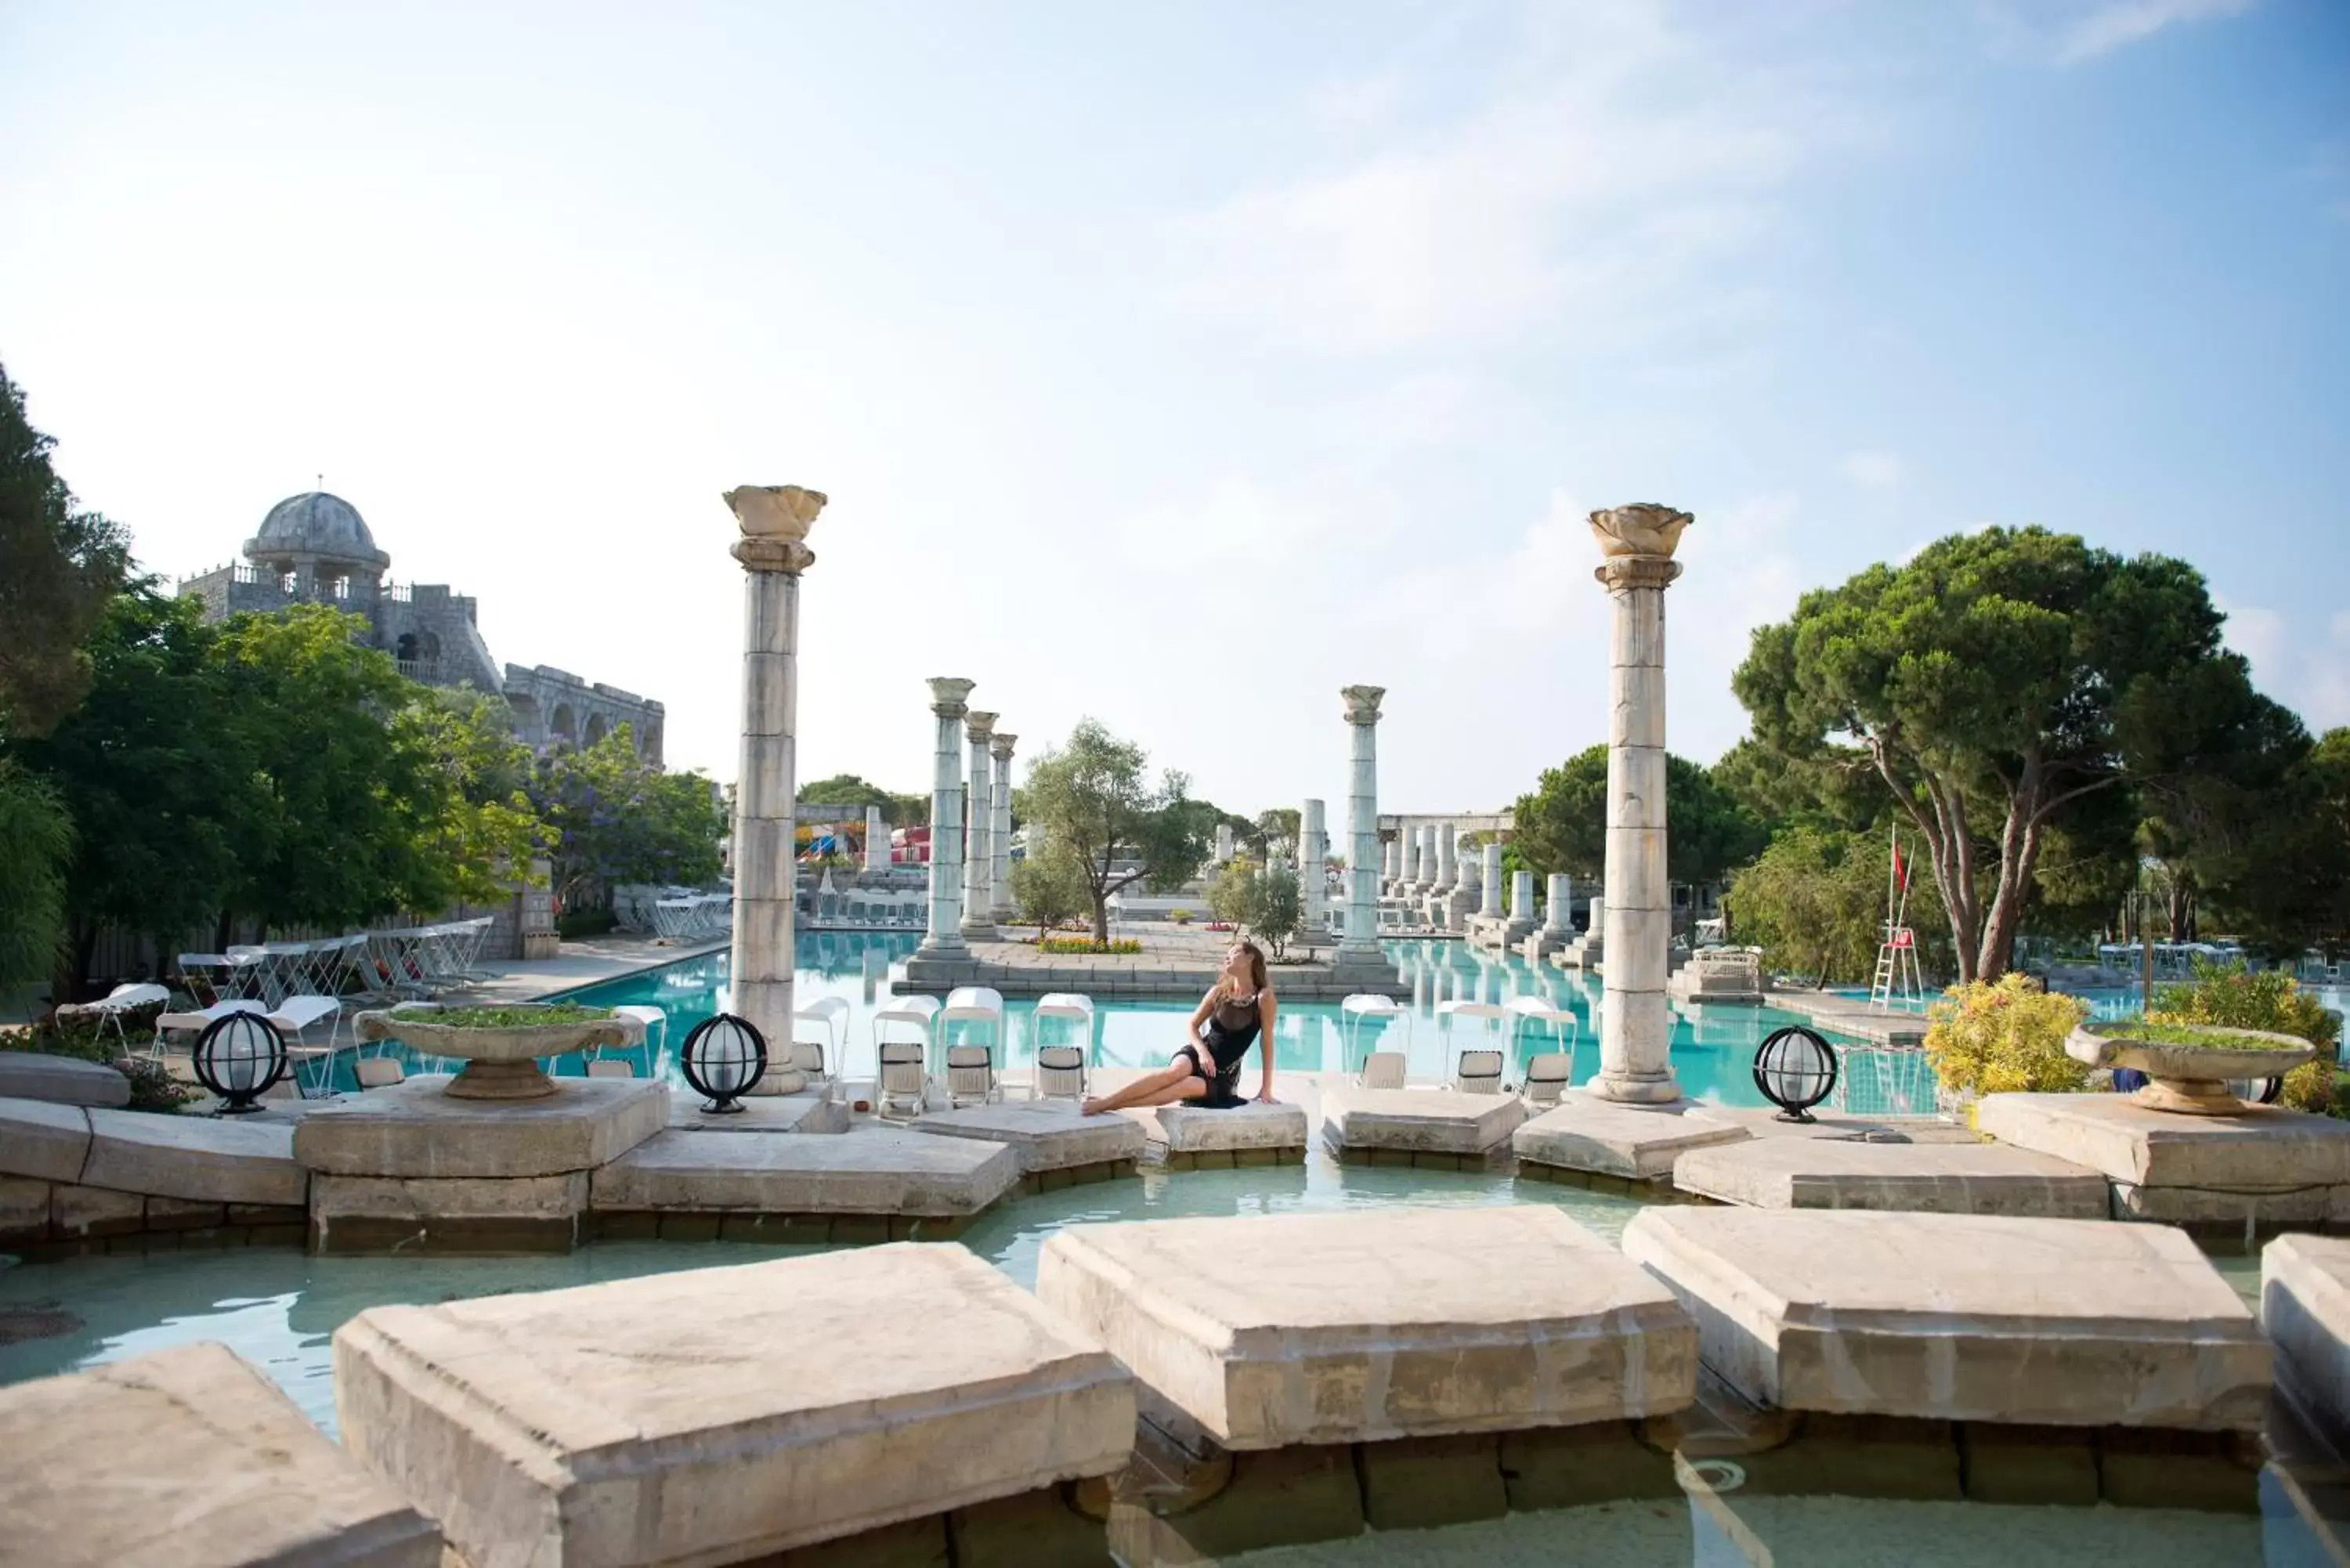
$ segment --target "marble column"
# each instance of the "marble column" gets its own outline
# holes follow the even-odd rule
[[[1401,867],[1401,836],[1399,833],[1398,838],[1382,842],[1381,870],[1383,890],[1392,889],[1400,879]]]
[[[1440,896],[1448,895],[1458,888],[1461,878],[1456,846],[1457,835],[1454,825],[1446,823],[1437,826],[1436,834],[1438,869],[1433,892]]]
[[[738,487],[723,495],[741,533],[730,550],[745,570],[742,722],[733,840],[734,879],[730,969],[733,1012],[758,1030],[773,1051],[788,1052],[794,1017],[795,857],[795,836],[796,642],[800,577],[816,558],[804,541],[827,496],[794,485]]]
[[[1503,912],[1503,846],[1497,838],[1490,838],[1482,847],[1482,860],[1481,880],[1482,901],[1479,913],[1483,918],[1500,918]]]
[[[1534,904],[1534,876],[1529,870],[1520,869],[1512,873],[1511,881],[1509,915],[1513,924],[1523,924],[1530,928],[1537,923]]]
[[[1300,877],[1305,929],[1309,937],[1322,937],[1326,933],[1327,906],[1326,865],[1328,853],[1325,801],[1310,797],[1302,803],[1300,834]]]
[[[1600,1069],[1586,1092],[1619,1102],[1667,1103],[1681,1095],[1669,1061],[1669,1016],[1665,994],[1672,900],[1667,874],[1665,589],[1681,572],[1671,553],[1691,515],[1661,505],[1638,504],[1594,512],[1589,520],[1604,556],[1596,576],[1611,596],[1612,628],[1609,681],[1609,759],[1604,883],[1606,888]]]
[[[865,849],[865,870],[869,874],[886,871],[890,864],[890,845],[889,833],[878,805],[868,805],[866,810]]]
[[[991,826],[991,911],[997,922],[1008,922],[1014,915],[1009,875],[1012,829],[1011,763],[1018,736],[997,730],[991,740],[993,805]]]
[[[1547,879],[1544,927],[1546,931],[1572,934],[1571,912],[1572,877],[1566,873],[1552,873]]]
[[[1424,898],[1434,893],[1438,868],[1438,830],[1434,824],[1423,824],[1419,830],[1420,854],[1419,873],[1413,886],[1414,897]]]
[[[1420,829],[1406,825],[1399,829],[1403,863],[1399,876],[1399,892],[1409,894],[1419,880],[1421,852]]]
[[[1233,828],[1228,824],[1220,824],[1215,831],[1213,856],[1215,865],[1222,866],[1228,863],[1234,857],[1235,848]]]
[[[969,757],[966,859],[963,906],[960,932],[965,942],[997,940],[998,931],[993,916],[993,798],[990,746],[996,714],[973,711],[965,716]]]
[[[917,951],[922,956],[964,956],[968,950],[960,933],[964,869],[964,786],[961,748],[967,698],[975,683],[968,680],[935,677],[930,680],[936,727],[929,875],[929,919],[925,937]]]
[[[1381,965],[1378,935],[1378,837],[1377,806],[1376,725],[1381,716],[1378,705],[1384,688],[1360,685],[1342,689],[1341,695],[1350,732],[1349,853],[1347,877],[1347,904],[1345,936],[1336,954],[1337,964]]]

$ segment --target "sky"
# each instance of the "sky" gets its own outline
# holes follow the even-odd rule
[[[265,5],[11,1],[0,6],[0,354],[79,497],[130,526],[142,564],[171,580],[230,560],[272,504],[319,483],[360,509],[400,581],[455,584],[501,661],[550,664],[665,701],[671,764],[734,774],[742,595],[725,489],[789,482],[827,493],[802,593],[798,770],[926,791],[933,734],[924,677],[963,676],[1027,756],[1091,714],[1231,810],[1347,795],[1342,685],[1384,685],[1379,804],[1408,813],[1493,808],[1605,732],[1607,615],[1586,513],[1638,500],[1694,512],[1669,597],[1669,744],[1706,762],[1745,730],[1729,680],[1755,627],[1786,618],[1803,591],[1980,525],[2041,524],[2200,566],[2261,685],[2319,728],[2350,722],[2350,15],[2336,0],[1718,0],[1713,4],[1056,4]]]

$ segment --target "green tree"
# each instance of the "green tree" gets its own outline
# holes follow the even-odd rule
[[[1238,927],[1248,920],[1259,870],[1257,863],[1249,857],[1237,855],[1221,868],[1207,890],[1210,911],[1217,920]]]
[[[553,836],[552,859],[558,898],[566,911],[603,907],[615,885],[631,883],[697,886],[715,879],[721,868],[718,844],[726,828],[708,779],[698,773],[668,774],[639,756],[629,725],[622,724],[587,748],[559,748],[541,759],[529,788],[532,805]]]
[[[71,818],[55,790],[44,780],[25,771],[10,758],[0,757],[0,994],[50,976],[60,955],[66,901],[65,872],[75,843]]]
[[[1901,566],[1874,566],[1840,587],[1805,594],[1790,621],[1759,628],[1733,682],[1762,744],[1794,764],[1865,766],[1923,844],[1946,910],[1960,980],[1994,979],[2008,968],[2049,831],[2085,796],[2197,767],[2197,737],[2172,693],[2243,676],[2242,660],[2220,648],[2220,618],[2199,574],[2183,562],[2148,555],[2127,560],[2043,529],[1995,529],[1939,540]]]
[[[76,705],[90,681],[91,670],[85,642],[129,571],[128,542],[122,530],[97,513],[81,509],[49,462],[55,441],[31,427],[23,391],[0,368],[0,739],[43,734]],[[11,843],[0,838],[0,855],[11,852]]]
[[[1273,863],[1253,879],[1244,909],[1244,921],[1249,933],[1264,940],[1271,959],[1279,962],[1287,957],[1287,944],[1297,936],[1305,919],[1301,883],[1296,874],[1282,864]]]
[[[1763,949],[1766,962],[1774,969],[1814,976],[1824,984],[1865,982],[1870,979],[1883,937],[1889,866],[1885,837],[1808,824],[1788,827],[1772,840],[1756,860],[1734,873],[1724,898],[1739,937]],[[1935,940],[1933,928],[1940,914],[1932,888],[1913,873],[1907,919],[1921,936],[1921,967],[1938,972],[1947,961],[1947,946]]]
[[[1107,905],[1111,895],[1139,882],[1157,890],[1172,889],[1193,873],[1206,852],[1208,831],[1187,794],[1188,781],[1180,773],[1165,771],[1155,784],[1147,777],[1148,756],[1139,745],[1120,740],[1094,720],[1082,719],[1064,745],[1047,750],[1031,763],[1025,784],[1015,790],[1015,808],[1023,820],[1043,825],[1048,846],[1066,848],[1079,869],[1093,916],[1096,940],[1108,940]]]
[[[1299,808],[1275,807],[1259,813],[1253,825],[1252,841],[1260,854],[1269,859],[1277,855],[1294,860],[1301,854],[1302,812]]]
[[[2236,801],[2222,829],[2201,843],[2196,864],[2208,906],[2256,953],[2282,961],[2316,947],[2333,962],[2350,947],[2350,727],[2330,730],[2293,763],[2275,786]]]
[[[805,805],[827,806],[880,806],[886,825],[895,827],[927,825],[931,802],[928,794],[895,794],[855,774],[839,774],[807,784],[797,791],[797,799]]]
[[[525,877],[531,860],[546,848],[551,831],[539,820],[526,792],[533,761],[528,749],[515,738],[512,715],[504,702],[467,687],[452,690],[418,687],[409,703],[392,717],[393,738],[403,750],[422,752],[431,765],[416,775],[420,790],[416,815],[427,878],[413,893],[417,909],[436,909],[450,902],[489,903],[505,897],[512,883]]]
[[[1087,909],[1087,897],[1082,868],[1072,855],[1056,846],[1048,846],[1043,855],[1027,857],[1012,863],[1009,873],[1014,898],[1024,919],[1046,933]]]
[[[1607,747],[1598,743],[1541,774],[1536,789],[1515,802],[1513,844],[1518,863],[1541,877],[1563,871],[1584,882],[1605,876]],[[1674,883],[1715,884],[1760,851],[1767,836],[1761,821],[1701,766],[1679,756],[1667,756],[1668,874]]]

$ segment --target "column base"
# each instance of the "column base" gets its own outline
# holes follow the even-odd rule
[[[958,960],[969,957],[969,949],[960,935],[934,936],[926,934],[912,956],[926,959]]]
[[[1676,1076],[1669,1069],[1655,1075],[1612,1074],[1604,1070],[1585,1086],[1581,1092],[1596,1098],[1622,1104],[1661,1105],[1679,1101],[1682,1096]]]
[[[963,943],[983,942],[994,942],[1001,940],[1000,931],[992,920],[973,922],[967,919],[959,929],[959,934]]]

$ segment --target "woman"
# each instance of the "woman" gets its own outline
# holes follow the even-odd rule
[[[1176,1053],[1167,1069],[1145,1077],[1112,1095],[1087,1098],[1081,1106],[1084,1115],[1183,1102],[1222,1108],[1245,1103],[1236,1090],[1242,1064],[1252,1045],[1259,1046],[1263,1068],[1258,1102],[1272,1104],[1274,1067],[1270,1044],[1277,1009],[1262,952],[1253,942],[1243,939],[1228,950],[1221,974],[1191,1017],[1186,1044]]]

